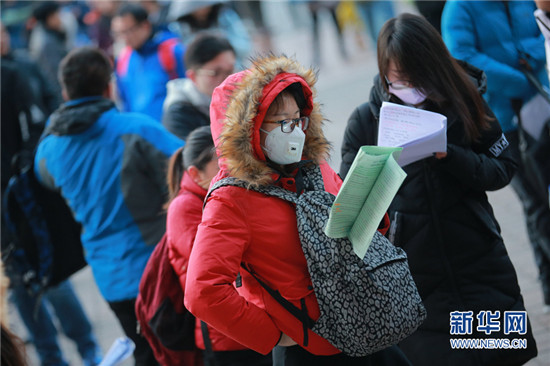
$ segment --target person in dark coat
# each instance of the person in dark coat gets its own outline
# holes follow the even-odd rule
[[[236,53],[227,39],[220,35],[209,32],[202,32],[189,45],[184,57],[184,62],[187,67],[186,72],[186,77],[172,80],[167,83],[167,94],[163,107],[162,124],[171,132],[182,139],[186,139],[190,132],[199,127],[210,125],[210,116],[209,109],[213,91],[226,77],[233,73],[236,61]]]
[[[537,355],[537,348],[527,316],[514,267],[506,251],[497,222],[485,191],[500,189],[509,183],[517,166],[507,148],[508,144],[496,119],[480,95],[486,87],[484,72],[452,58],[436,29],[421,16],[402,14],[384,24],[377,41],[379,73],[375,78],[369,101],[356,109],[350,118],[344,136],[340,174],[345,177],[360,145],[376,145],[381,102],[387,101],[443,114],[447,117],[447,150],[402,167],[408,175],[389,208],[391,223],[388,236],[393,243],[407,251],[410,268],[428,313],[427,319],[415,333],[399,344],[413,365],[521,365]],[[453,340],[468,339],[502,339],[505,343],[515,338],[525,339],[526,347],[522,349],[452,349]],[[506,332],[511,310],[521,313],[525,327],[520,334]],[[500,326],[489,329],[482,326],[487,323],[487,310],[492,314],[491,322]],[[465,331],[460,330],[459,319],[464,319]]]
[[[1,61],[13,61],[22,72],[28,80],[31,96],[31,101],[29,109],[32,119],[32,142],[36,143],[43,129],[48,116],[56,109],[62,101],[60,97],[62,94],[57,95],[53,87],[49,82],[47,77],[37,62],[33,60],[29,54],[24,49],[13,50],[11,46],[11,37],[3,23],[0,22],[0,32],[1,36],[0,53]]]
[[[54,1],[39,2],[33,12],[33,16],[37,22],[31,33],[29,43],[29,51],[32,58],[39,64],[56,96],[58,100],[58,104],[62,102],[61,87],[57,78],[57,72],[59,64],[68,51],[73,46],[69,39],[67,30],[61,16],[61,8],[60,4]]]
[[[32,92],[27,77],[14,61],[10,60],[2,60],[1,65],[1,114],[1,182],[2,196],[8,184],[9,180],[14,173],[12,167],[12,160],[16,154],[25,151],[25,157],[31,156],[33,146],[29,139],[29,126],[28,122],[32,121],[30,111],[32,104]]]

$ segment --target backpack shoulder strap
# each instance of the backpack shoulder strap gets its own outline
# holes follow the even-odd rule
[[[177,38],[172,38],[160,43],[158,50],[158,54],[160,63],[164,70],[168,73],[170,80],[176,79],[178,78],[177,69],[177,62],[175,54],[174,49],[178,43]]]
[[[308,342],[308,330],[313,327],[315,321],[309,317],[305,304],[305,300],[301,298],[301,308],[297,307],[281,295],[279,291],[272,288],[263,281],[243,263],[241,266],[284,308],[289,312],[303,324],[304,338],[303,344],[307,346]],[[232,177],[226,177],[214,183],[211,187],[204,200],[203,209],[212,192],[221,187],[230,185],[252,190],[270,196],[276,197],[290,202],[296,204],[298,203],[298,195],[283,188],[274,185],[258,186],[251,186],[245,182]],[[323,187],[322,176],[318,166],[314,165],[310,170],[306,169],[303,171],[306,180],[309,180],[306,185],[315,190]]]
[[[304,186],[306,189],[306,191],[325,191],[325,187],[321,170],[319,165],[315,164],[309,164],[304,166],[301,170],[303,176],[304,182]]]
[[[221,187],[230,185],[240,187],[248,190],[252,190],[269,196],[273,196],[290,202],[296,204],[298,201],[298,194],[287,190],[281,187],[274,185],[254,186],[233,177],[226,177],[214,183],[207,194],[204,201],[205,203],[213,191]],[[306,191],[324,191],[324,184],[322,174],[319,165],[315,164],[309,164],[302,167],[299,173],[302,177]]]
[[[241,267],[245,269],[275,300],[295,317],[303,323],[307,327],[311,329],[315,322],[308,314],[304,308],[300,309],[285,298],[281,295],[279,291],[272,288],[263,281],[253,272],[248,268],[247,268],[245,264],[241,264]]]
[[[215,182],[210,188],[204,200],[203,209],[208,199],[212,193],[212,192],[221,187],[226,186],[234,186],[243,188],[248,190],[252,190],[269,196],[273,196],[293,203],[297,203],[297,197],[294,193],[277,186],[272,185],[260,186],[252,186],[245,182],[237,179],[233,177],[227,177],[222,179]]]

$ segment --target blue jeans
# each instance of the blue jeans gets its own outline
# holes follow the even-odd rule
[[[395,14],[392,1],[380,1],[370,0],[366,1],[362,0],[356,2],[359,13],[365,25],[368,34],[371,39],[372,44],[375,50],[376,49],[378,34],[383,25],[388,19],[393,18]]]
[[[67,280],[54,287],[49,288],[40,299],[31,296],[20,282],[14,279],[11,290],[11,300],[16,307],[36,349],[42,365],[68,365],[63,356],[57,337],[57,330],[52,320],[52,310],[58,319],[64,334],[74,341],[85,366],[98,364],[101,360],[101,350],[93,333],[91,325],[73,289],[71,283]]]

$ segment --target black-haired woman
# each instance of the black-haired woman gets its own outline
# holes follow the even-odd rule
[[[360,145],[377,145],[378,120],[382,101],[389,101],[443,114],[447,117],[447,150],[403,167],[407,177],[389,209],[391,224],[388,238],[407,252],[411,271],[428,312],[428,318],[415,333],[403,341],[400,346],[414,365],[520,365],[536,355],[536,346],[526,314],[516,275],[500,234],[500,229],[486,195],[486,191],[500,189],[509,183],[516,168],[498,122],[479,94],[485,90],[485,73],[451,57],[438,32],[422,17],[410,14],[403,14],[386,22],[380,32],[377,47],[379,74],[375,78],[369,102],[358,107],[349,119],[342,148],[341,175],[345,177]],[[451,338],[500,339],[521,338],[527,340],[527,349],[452,349]],[[518,311],[526,318],[526,334],[506,333],[506,311]],[[463,319],[466,332],[460,334],[457,323]],[[492,328],[486,328],[488,310],[489,315]]]

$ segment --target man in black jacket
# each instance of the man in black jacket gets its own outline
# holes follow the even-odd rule
[[[33,122],[36,127],[34,130],[38,129],[38,136],[41,133],[47,118],[62,102],[60,93],[58,95],[46,76],[45,72],[37,62],[32,59],[28,52],[22,49],[13,50],[11,46],[11,38],[4,24],[0,23],[1,40],[0,47],[1,62],[9,61],[13,61],[17,66],[25,75],[28,80],[32,99],[31,111]]]
[[[175,79],[167,83],[167,96],[164,102],[162,124],[171,132],[182,139],[186,139],[187,135],[197,127],[210,125],[209,108],[212,94],[215,88],[228,76],[234,72],[236,57],[235,51],[227,39],[219,35],[204,33],[199,35],[190,44],[185,54],[184,59],[187,68],[186,73],[187,78]]]

